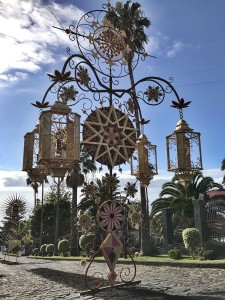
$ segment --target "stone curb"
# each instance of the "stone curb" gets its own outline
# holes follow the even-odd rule
[[[136,264],[136,265],[140,265],[159,266],[178,267],[183,268],[210,268],[225,269],[225,263],[197,263],[193,262],[188,263],[180,262],[172,262],[174,261],[168,262],[158,262],[140,261],[134,260]],[[49,260],[58,261],[80,261],[80,259],[76,259],[72,258],[62,259],[46,257],[37,257],[32,256],[26,258],[37,259]],[[132,264],[132,261],[130,260],[124,261],[126,260],[120,261],[119,259],[119,263],[122,264]],[[95,262],[100,263],[105,263],[105,261],[103,260],[95,260]],[[89,261],[89,259],[85,259],[87,260],[88,263]]]

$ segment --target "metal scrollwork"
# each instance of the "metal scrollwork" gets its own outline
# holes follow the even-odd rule
[[[93,265],[95,259],[100,253],[100,248],[91,258],[89,263],[86,269],[85,274],[85,282],[88,289],[93,290],[98,289],[103,286],[106,280],[104,279],[104,275],[103,273],[99,271],[95,271],[95,270],[91,272],[91,268]]]
[[[134,260],[130,254],[129,256],[132,262],[132,265],[130,267],[122,268],[121,272],[120,273],[120,277],[121,281],[126,283],[131,282],[135,279],[136,275],[136,264]],[[133,270],[130,268],[133,267]]]

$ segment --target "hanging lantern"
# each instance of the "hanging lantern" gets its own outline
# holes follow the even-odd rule
[[[50,173],[54,177],[64,177],[67,171],[73,168],[75,162],[80,160],[80,115],[72,112],[65,102],[60,102],[56,101],[51,107],[49,111],[43,111],[40,117],[40,131],[39,154],[39,164],[45,164]]]
[[[42,183],[45,178],[47,177],[48,173],[48,172],[46,168],[43,164],[38,164],[39,143],[39,125],[36,125],[35,129],[31,132],[26,133],[24,137],[24,151],[23,162],[23,166],[22,170],[27,172],[27,173],[31,180],[35,183]]]
[[[147,187],[149,184],[154,175],[158,174],[157,171],[157,163],[156,150],[156,146],[151,144],[152,143],[148,141],[147,137],[143,134],[142,133],[136,142],[136,146],[137,150],[136,153],[137,157],[133,156],[131,162],[131,174],[136,176],[136,177],[140,182],[143,187]],[[137,163],[136,167],[135,165],[135,160]]]
[[[170,135],[166,137],[167,147],[168,171],[174,172],[184,186],[190,184],[192,180],[193,176],[198,170],[202,170],[202,160],[200,138],[200,133],[194,131],[190,128],[185,120],[180,119],[178,123],[174,132]]]

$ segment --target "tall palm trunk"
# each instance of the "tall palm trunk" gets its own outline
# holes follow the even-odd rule
[[[150,230],[149,217],[148,204],[146,198],[146,191],[144,187],[140,185],[141,204],[142,210],[143,218],[141,226],[141,254],[146,256],[151,254],[150,247]],[[134,86],[135,83],[133,74],[132,63],[132,59],[131,57],[128,61],[128,68],[131,86]],[[135,116],[137,132],[137,138],[139,137],[141,133],[140,126],[140,122],[138,110],[136,106],[135,107]],[[138,102],[136,95],[136,91],[134,87],[133,89],[133,94],[136,102],[137,100]]]
[[[54,255],[58,256],[58,241],[59,229],[58,231],[59,223],[59,219],[60,213],[59,209],[60,193],[60,185],[63,179],[63,178],[58,177],[57,180],[57,191],[56,208],[56,213],[55,230],[54,247],[55,247],[54,250]]]
[[[76,256],[79,255],[78,242],[78,236],[77,227],[75,223],[75,219],[77,215],[77,187],[75,186],[73,186],[72,191],[72,199],[71,216],[71,225],[70,242],[70,253],[72,256]]]
[[[66,178],[66,183],[68,187],[72,188],[72,198],[70,228],[70,255],[75,256],[79,255],[78,240],[78,236],[77,227],[75,223],[75,219],[77,216],[77,205],[78,199],[77,195],[78,191],[78,187],[81,186],[84,182],[84,175],[80,173],[79,166],[80,165],[75,165],[73,170]]]

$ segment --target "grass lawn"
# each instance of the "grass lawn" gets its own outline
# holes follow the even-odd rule
[[[213,260],[202,260],[195,258],[197,259],[192,260],[192,258],[188,256],[183,256],[181,259],[177,260],[169,258],[168,255],[164,254],[164,255],[153,256],[149,256],[137,257],[134,258],[135,262],[158,263],[171,263],[176,262],[174,263],[197,264],[224,264],[225,266],[225,258],[221,259]],[[81,256],[71,257],[54,256],[50,257],[35,256],[31,256],[31,258],[53,259],[61,260],[59,259],[68,260],[79,260],[85,259],[89,262],[90,258]],[[97,257],[96,256],[95,261],[104,261],[104,257]],[[120,258],[119,261],[125,261],[123,262],[130,261],[129,257],[128,259]]]

